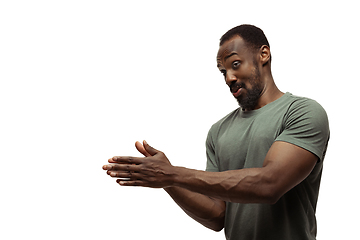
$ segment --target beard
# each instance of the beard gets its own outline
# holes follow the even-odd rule
[[[263,90],[263,87],[260,80],[260,73],[258,67],[255,65],[256,66],[252,74],[248,79],[249,84],[250,82],[251,88],[251,89],[246,88],[246,95],[243,95],[243,94],[236,98],[239,105],[243,110],[254,110],[258,103],[260,97]]]

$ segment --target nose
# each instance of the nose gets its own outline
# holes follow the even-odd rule
[[[227,85],[230,87],[232,83],[233,83],[237,81],[237,77],[235,75],[228,71],[226,74],[226,78],[225,80]]]

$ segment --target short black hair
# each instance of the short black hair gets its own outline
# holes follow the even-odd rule
[[[220,46],[225,42],[229,40],[236,35],[241,37],[253,50],[257,50],[261,48],[261,46],[266,45],[270,48],[270,45],[263,31],[259,28],[255,26],[246,24],[244,24],[233,28],[228,31],[221,37],[220,42]]]

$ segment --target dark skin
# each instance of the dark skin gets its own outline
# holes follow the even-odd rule
[[[205,226],[219,232],[224,226],[226,202],[275,204],[281,196],[301,182],[310,174],[318,159],[315,155],[308,151],[289,143],[278,141],[273,143],[265,158],[262,168],[252,168],[218,172],[209,172],[173,166],[164,153],[153,148],[144,141],[143,144],[136,142],[135,146],[145,157],[135,157],[117,156],[108,160],[110,164],[104,165],[103,169],[112,177],[117,178],[117,182],[122,186],[139,186],[155,188],[164,188],[179,206],[191,217]],[[277,89],[271,74],[270,51],[268,46],[263,46],[257,51],[251,51],[241,37],[234,37],[222,45],[219,50],[217,60],[219,70],[224,74],[226,83],[229,87],[234,86],[231,90],[240,99],[244,97],[254,88],[255,84],[261,87],[261,93],[255,106],[251,109],[243,108],[244,112],[260,108],[282,96],[282,92]],[[242,86],[240,92],[238,86]]]

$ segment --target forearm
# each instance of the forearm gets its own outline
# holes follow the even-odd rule
[[[198,222],[207,227],[215,231],[220,231],[224,226],[225,206],[225,202],[217,199],[213,199],[200,193],[196,193],[186,189],[178,187],[169,187],[164,189],[172,198],[183,210],[185,213]]]
[[[267,179],[264,168],[253,168],[220,172],[209,172],[177,167],[176,173],[176,177],[174,181],[174,186],[185,188],[191,191],[199,193],[218,199],[229,202],[248,203],[273,203],[274,201],[273,197],[274,193],[270,183]]]

